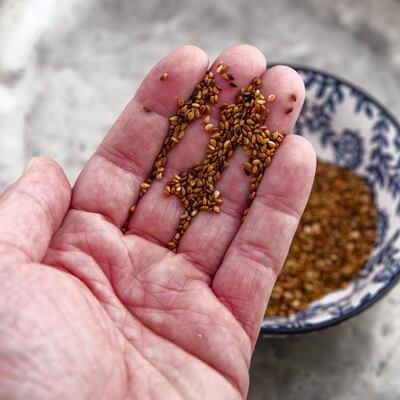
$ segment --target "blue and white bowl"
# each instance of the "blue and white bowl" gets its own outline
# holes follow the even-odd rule
[[[295,131],[308,139],[313,145],[319,158],[351,169],[364,178],[373,189],[378,210],[377,241],[374,249],[360,276],[345,289],[336,291],[310,304],[306,310],[289,317],[264,317],[261,328],[261,333],[267,335],[289,335],[321,330],[340,323],[360,313],[381,298],[396,282],[400,276],[400,126],[384,107],[370,96],[346,81],[327,73],[304,67],[295,67],[304,80],[306,89],[306,101],[296,127]]]

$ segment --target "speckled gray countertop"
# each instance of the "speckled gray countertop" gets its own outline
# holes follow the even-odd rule
[[[397,116],[400,112],[400,0],[305,0],[201,1],[63,0],[0,0],[0,149],[0,189],[17,177],[26,161],[32,156],[42,154],[55,158],[64,168],[72,181],[130,97],[149,68],[165,53],[181,44],[192,43],[206,49],[211,59],[228,45],[244,42],[258,46],[269,60],[303,64],[325,69],[344,77],[373,94]],[[286,400],[365,399],[394,400],[400,398],[400,285],[380,302],[362,315],[334,329],[305,337],[285,339],[260,339],[255,352],[251,373],[250,399]]]

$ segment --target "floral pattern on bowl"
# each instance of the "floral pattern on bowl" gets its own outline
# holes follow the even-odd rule
[[[297,334],[320,330],[344,321],[366,309],[386,293],[394,284],[400,276],[400,126],[390,114],[377,102],[368,95],[348,82],[321,71],[303,67],[295,67],[304,80],[306,91],[306,100],[295,131],[308,139],[313,145],[319,158],[351,169],[364,178],[373,189],[378,210],[377,238],[375,249],[359,277],[345,289],[334,292],[310,304],[306,310],[289,317],[265,317],[261,326],[261,333],[268,335],[282,335]]]

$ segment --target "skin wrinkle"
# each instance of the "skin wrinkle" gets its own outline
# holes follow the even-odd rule
[[[137,203],[137,208],[130,220],[128,230],[126,236],[133,235],[141,237],[150,241],[164,248],[166,241],[166,239],[160,237],[160,231],[165,230],[170,225],[168,219],[172,220],[170,215],[174,214],[173,218],[178,222],[178,215],[175,208],[179,207],[179,200],[177,197],[169,198],[156,199],[152,206],[154,207],[153,211],[149,211],[147,202],[152,193],[150,188],[149,194],[143,199]],[[142,207],[145,209],[146,217],[149,213],[152,216],[157,215],[161,219],[165,220],[165,216],[167,216],[167,220],[165,224],[162,225],[161,229],[154,231],[146,221],[146,218],[140,217],[140,222],[136,224],[135,220],[137,213],[141,213]],[[159,203],[166,200],[170,202],[164,210],[166,210],[161,217],[158,213],[162,208]],[[160,182],[155,182],[152,187],[158,190],[157,186]],[[170,205],[172,201],[174,204]]]
[[[164,243],[156,237],[148,232],[143,231],[139,228],[135,226],[128,229],[126,233],[127,236],[134,235],[139,236],[149,241],[158,246],[163,247]]]
[[[29,197],[33,201],[39,206],[39,210],[45,213],[43,219],[51,221],[51,230],[54,230],[56,227],[55,218],[53,210],[45,199],[41,197],[38,197],[38,193],[34,194],[28,190],[21,187],[16,187],[14,191],[14,195],[18,196],[18,194],[23,195]],[[35,180],[29,184],[35,185]],[[40,184],[40,182],[36,182],[36,184]]]
[[[162,333],[163,331],[162,327],[165,325],[165,318],[173,316],[175,318],[177,318],[177,325],[180,321],[179,318],[175,315],[175,311],[179,311],[180,309],[173,306],[174,301],[170,306],[170,310],[165,308],[165,304],[158,310],[153,306],[150,308],[160,311],[164,311],[164,317],[164,321],[160,323],[161,328],[159,330],[156,334],[170,342],[166,335]],[[145,306],[145,302],[143,300],[143,305],[128,305],[129,309],[141,322],[144,325],[151,330],[153,329],[139,317],[137,315],[134,311],[136,309],[142,309],[146,311],[149,310],[149,306]],[[187,354],[189,354],[201,360],[205,363],[211,368],[217,371],[223,376],[222,372],[214,366],[212,366],[209,362],[199,355],[194,355],[191,351]],[[234,380],[234,377],[228,377],[229,380],[234,387],[241,393],[241,391]],[[204,314],[195,310],[188,310],[193,314],[197,313],[204,316]],[[248,364],[243,353],[240,351],[238,352],[242,355],[246,365]],[[199,326],[204,326],[204,323],[198,323]],[[177,294],[174,299],[175,300],[179,299]],[[166,311],[174,311],[171,313],[165,312]],[[145,296],[146,292],[145,289],[143,289]],[[187,312],[187,309],[181,309]],[[170,290],[167,287],[166,290]],[[188,352],[186,349],[184,351]],[[184,283],[188,282],[188,280]],[[193,325],[193,321],[191,324]]]
[[[185,265],[187,265],[190,267],[192,273],[190,277],[192,281],[198,281],[200,285],[204,283],[208,285],[209,285],[209,277],[204,275],[200,269],[196,268],[196,263],[189,262],[184,251],[180,253],[177,253],[173,256],[177,263],[178,262],[185,261]]]
[[[254,242],[242,241],[235,243],[235,252],[239,253],[238,258],[248,260],[254,263],[254,265],[259,266],[265,269],[269,269],[273,272],[275,279],[278,275],[280,271],[280,260],[276,259],[271,256],[271,252],[258,244]]]
[[[135,183],[137,186],[145,179],[146,175],[145,171],[140,165],[135,162],[135,159],[131,158],[111,145],[103,144],[97,151],[93,157],[99,157],[108,162],[112,164],[116,167],[131,175],[135,178],[137,182]]]
[[[159,262],[159,260],[155,260],[149,264],[144,268],[139,268],[137,267],[135,268],[136,263],[132,256],[131,252],[129,251],[128,244],[123,239],[122,242],[125,247],[130,263],[131,267],[131,271],[136,271],[132,277],[132,280],[135,280],[139,274],[144,272]],[[162,259],[166,256],[164,256],[160,259]]]
[[[147,270],[151,270],[153,266],[160,263],[160,261],[158,260],[148,265],[145,269],[141,269],[132,279],[139,280],[137,279],[139,275],[143,275]],[[176,299],[180,293],[179,292],[184,288],[180,285],[179,289],[173,289],[165,287],[163,288],[169,291],[172,291],[176,293],[176,296],[173,298]],[[139,289],[142,285],[144,287],[146,286],[146,282],[140,279],[139,284]],[[189,280],[189,278],[185,278],[184,286]],[[156,298],[156,294],[154,294],[153,297],[158,303],[158,299]],[[136,303],[130,306],[133,307],[139,307]],[[150,282],[152,286],[157,285],[157,284],[153,282]],[[143,287],[143,295],[147,294],[146,293],[145,289]],[[130,292],[134,290],[134,287],[131,286]],[[143,297],[142,305],[146,303]],[[126,297],[128,298],[133,297],[128,294]],[[135,260],[131,260],[132,266],[134,261]],[[171,279],[169,282],[172,282],[172,277]],[[148,296],[150,293],[147,292]],[[161,301],[159,304],[162,305]],[[162,287],[161,285],[158,286]]]
[[[22,255],[22,259],[16,261],[28,262],[30,261],[32,257],[26,252],[24,248],[14,243],[10,243],[3,241],[5,240],[0,240],[0,259],[1,261],[3,255],[8,255],[11,253],[15,253]]]
[[[92,254],[90,254],[82,248],[84,246],[80,246],[76,244],[70,243],[68,245],[68,249],[55,248],[51,248],[50,251],[50,257],[52,253],[53,252],[57,252],[61,254],[66,253],[71,253],[71,252],[76,254],[88,256],[94,264],[100,266],[100,265]],[[70,263],[64,262],[63,264],[65,269],[69,271],[69,272],[73,272],[73,270],[67,265]],[[104,270],[105,269],[100,268],[99,269],[104,275],[104,277],[108,278]],[[88,238],[84,236],[85,244],[85,246],[88,246],[87,239]],[[61,259],[62,261],[62,257],[57,257],[57,259]],[[82,281],[82,278],[78,280]]]
[[[230,198],[228,192],[229,194],[229,191],[225,191],[228,193],[223,192],[222,197],[223,201],[221,209],[221,214],[225,215],[231,218],[235,221],[240,221],[242,217],[245,206],[241,205],[240,210],[236,207],[234,205],[236,204],[235,200]]]
[[[100,216],[106,221],[112,224],[116,223],[115,222],[111,216],[106,214],[104,210],[103,209],[102,213],[99,213],[95,211],[91,211],[87,210],[79,205],[79,202],[73,201],[73,206],[71,206],[70,210],[84,212],[92,213],[92,214]]]
[[[187,251],[183,251],[179,253],[178,254],[185,258],[187,262],[192,264],[199,272],[203,273],[204,277],[204,282],[205,282],[210,286],[212,282],[212,278],[213,274],[212,272],[207,266],[200,263],[196,261],[196,257],[193,257],[194,250],[187,250]],[[179,251],[179,246],[178,249]]]
[[[39,219],[42,220],[51,220],[51,230],[54,230],[58,224],[56,224],[56,218],[53,211],[50,207],[48,203],[43,198],[33,194],[28,189],[24,189],[21,185],[17,185],[14,190],[10,195],[11,199],[13,196],[17,197],[18,195],[29,198],[23,203],[32,202],[39,207],[36,208],[36,212],[40,212],[42,214]],[[25,261],[31,260],[36,261],[40,261],[40,253],[36,254],[34,250],[29,252],[22,247],[20,247],[15,244],[5,242],[3,238],[2,241],[4,244],[10,248],[19,248],[19,253],[23,254],[23,256],[27,258]],[[7,200],[10,201],[10,198]]]
[[[92,235],[96,233],[109,233],[110,228],[117,230],[120,232],[118,228],[113,225],[105,216],[99,213],[89,211],[70,208],[64,220],[65,225],[68,225],[63,227],[63,230],[68,230],[65,228],[69,228],[70,232],[66,233],[62,232],[63,235],[67,235],[75,237],[79,234],[83,235],[87,235],[87,231],[86,220],[84,225],[82,225],[82,219],[92,218],[90,219],[96,218],[94,222],[103,223],[107,223],[106,227],[103,227],[103,229],[96,229],[92,228],[90,232]],[[59,231],[54,234],[51,246],[54,246],[54,242],[56,241],[61,231]],[[77,227],[80,227],[81,229],[77,231]]]
[[[256,197],[255,201],[259,203],[265,208],[272,208],[276,212],[283,214],[285,218],[289,217],[293,217],[293,225],[297,226],[298,222],[300,219],[302,214],[302,210],[298,210],[294,205],[290,204],[290,198],[289,202],[287,197],[274,194],[275,195],[265,193],[261,193],[260,195]]]

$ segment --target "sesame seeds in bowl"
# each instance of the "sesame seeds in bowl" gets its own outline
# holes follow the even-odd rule
[[[345,321],[370,306],[385,294],[396,282],[400,276],[400,126],[390,114],[376,101],[362,91],[346,81],[321,71],[303,67],[295,67],[304,80],[306,88],[306,100],[295,131],[308,139],[313,145],[320,160],[336,164],[354,171],[367,182],[373,191],[377,212],[376,242],[372,252],[361,272],[346,288],[332,292],[309,304],[304,310],[288,316],[280,317],[265,317],[261,326],[261,333],[267,335],[289,335],[321,330]]]

